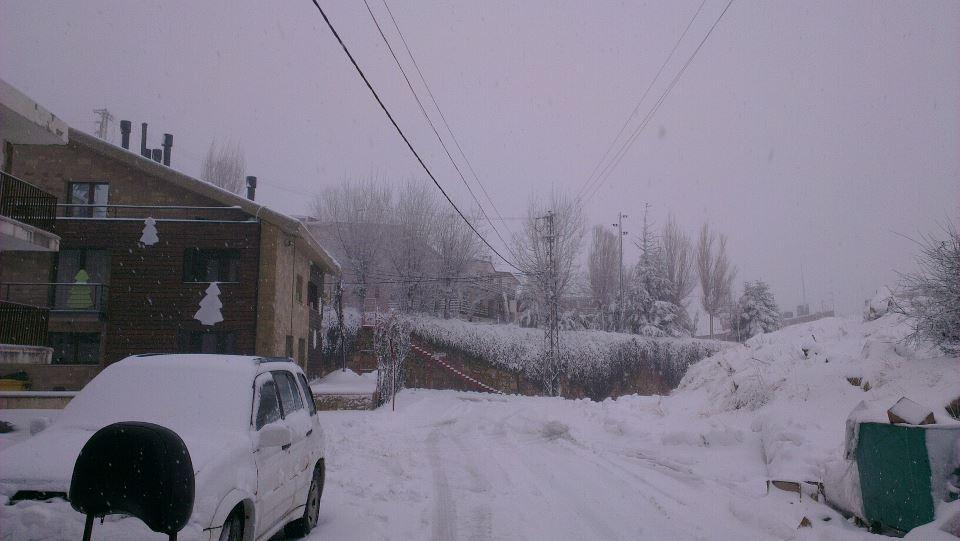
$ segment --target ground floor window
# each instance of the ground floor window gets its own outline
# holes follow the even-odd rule
[[[235,333],[230,331],[187,331],[182,334],[181,339],[181,352],[187,353],[235,354],[235,346]]]
[[[52,364],[98,364],[100,359],[100,333],[84,333],[48,332],[50,346],[53,350]]]

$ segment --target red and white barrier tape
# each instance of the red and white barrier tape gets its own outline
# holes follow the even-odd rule
[[[502,392],[479,381],[463,373],[444,361],[435,354],[428,351],[418,346],[411,344],[411,348],[441,365],[456,374],[460,377],[470,382],[487,391],[499,394],[503,394]]]

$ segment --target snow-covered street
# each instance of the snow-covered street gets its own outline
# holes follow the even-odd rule
[[[932,406],[946,402],[960,387],[958,360],[929,349],[913,350],[900,342],[908,329],[900,316],[891,315],[872,322],[831,318],[759,336],[743,345],[732,345],[692,367],[678,389],[669,396],[626,396],[601,402],[416,389],[399,392],[396,412],[385,406],[373,411],[319,411],[326,437],[327,477],[315,540],[476,540],[757,539],[881,539],[850,523],[827,506],[808,497],[767,487],[766,480],[823,481],[827,465],[842,457],[845,416],[863,400],[869,410],[885,409],[905,395]],[[82,517],[60,499],[49,503],[26,501],[0,506],[0,539],[21,540],[76,539],[82,528]],[[111,517],[98,530],[98,539],[153,538],[136,519]],[[52,416],[44,411],[16,413],[7,409],[0,417],[28,427],[33,416]],[[911,531],[910,539],[937,539],[941,532],[934,525]],[[960,501],[942,505],[940,518],[960,510]],[[3,445],[29,435],[16,431],[0,438]],[[936,409],[938,423],[957,423]],[[806,516],[812,527],[797,528]]]

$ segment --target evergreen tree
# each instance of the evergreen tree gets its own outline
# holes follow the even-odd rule
[[[781,317],[774,296],[770,290],[769,285],[761,280],[753,282],[745,282],[744,290],[736,308],[736,313],[742,338],[748,338],[758,334],[771,332],[781,328]]]
[[[644,224],[640,239],[636,244],[641,252],[640,259],[632,271],[625,301],[625,316],[630,332],[650,336],[681,336],[687,334],[683,324],[682,308],[674,303],[674,285],[669,278],[662,248],[653,233],[645,213]]]

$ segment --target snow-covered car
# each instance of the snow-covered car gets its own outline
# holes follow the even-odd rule
[[[74,464],[82,447],[98,429],[119,421],[146,421],[170,428],[186,442],[195,471],[196,494],[192,517],[179,538],[230,541],[267,539],[286,526],[303,536],[316,525],[324,478],[324,438],[307,380],[299,367],[287,359],[221,355],[178,355],[134,355],[107,367],[71,401],[56,421],[44,431],[0,452],[0,492],[12,503],[25,499],[67,498]]]

